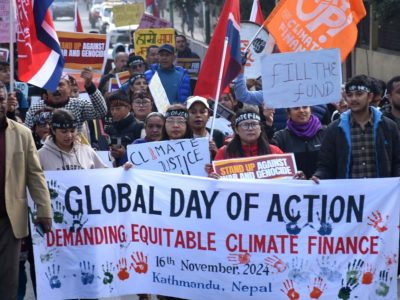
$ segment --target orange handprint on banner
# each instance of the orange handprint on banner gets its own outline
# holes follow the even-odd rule
[[[241,264],[246,264],[250,263],[250,260],[251,256],[247,251],[246,253],[240,254],[232,253],[228,255],[228,261],[232,262],[234,265]]]
[[[121,281],[125,280],[129,278],[129,273],[128,271],[126,258],[121,258],[116,266],[119,272],[118,271],[118,276]]]
[[[368,264],[366,264],[362,277],[361,282],[362,284],[367,285],[371,284],[373,281],[374,276],[376,269],[373,268],[372,265]]]
[[[380,211],[377,210],[376,212],[372,212],[372,217],[370,216],[368,216],[368,220],[371,221],[366,224],[369,225],[373,227],[379,232],[384,232],[388,230],[388,229],[385,222],[384,221],[380,212]],[[389,216],[386,216],[386,222],[389,218]]]
[[[266,264],[273,267],[277,273],[279,273],[283,272],[287,269],[287,265],[278,257],[275,255],[271,256],[273,257],[268,257],[264,260]]]
[[[326,285],[322,277],[317,277],[315,278],[314,279],[314,283],[313,288],[311,291],[310,287],[308,287],[310,291],[310,298],[313,299],[319,299],[325,290],[326,289]]]
[[[143,252],[134,252],[131,256],[133,263],[131,263],[131,269],[134,269],[135,272],[139,274],[146,274],[148,270],[148,265],[147,256],[144,255]],[[136,258],[135,256],[136,253]]]
[[[298,292],[294,289],[293,281],[288,279],[283,282],[284,288],[280,290],[284,293],[284,294],[288,296],[290,300],[296,300],[300,298],[300,296]]]

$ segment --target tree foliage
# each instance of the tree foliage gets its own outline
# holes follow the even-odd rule
[[[400,12],[400,1],[398,0],[371,0],[370,2],[375,5],[376,13],[376,15],[379,21],[384,21],[390,19],[395,16],[397,16]]]

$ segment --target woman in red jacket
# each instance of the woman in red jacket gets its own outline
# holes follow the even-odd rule
[[[227,145],[220,148],[217,153],[214,159],[217,160],[245,157],[258,156],[270,154],[281,154],[283,153],[281,149],[273,145],[269,144],[260,122],[261,119],[257,108],[247,107],[237,112],[234,124],[235,137]]]

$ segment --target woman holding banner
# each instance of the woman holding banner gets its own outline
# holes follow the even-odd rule
[[[326,127],[322,126],[319,118],[312,114],[310,106],[304,106],[302,107],[295,107],[287,109],[288,116],[287,127],[276,132],[273,137],[271,143],[278,146],[280,148],[286,153],[294,153],[298,169],[303,171],[307,179],[310,178],[315,171],[319,152]]]
[[[282,150],[275,146],[268,143],[266,136],[261,125],[261,119],[258,110],[252,107],[246,107],[246,108],[239,110],[236,116],[234,123],[235,136],[227,145],[220,148],[215,156],[215,160],[244,157],[258,156],[270,154],[283,154]]]
[[[39,151],[39,157],[43,170],[72,170],[85,169],[106,168],[106,166],[97,154],[90,146],[79,143],[77,139],[78,135],[77,128],[78,124],[74,116],[69,111],[62,109],[58,109],[53,112],[51,123],[50,137],[48,137],[43,147]]]

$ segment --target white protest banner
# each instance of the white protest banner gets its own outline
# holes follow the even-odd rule
[[[293,153],[287,153],[283,154],[275,154],[242,158],[240,158],[212,161],[213,168],[217,174],[221,175],[222,178],[247,179],[270,179],[293,178],[297,171],[297,168],[294,155]]]
[[[266,55],[261,59],[262,65],[262,75],[264,102],[268,107],[275,108],[283,108],[314,105],[339,102],[341,95],[342,74],[339,49],[326,49],[328,50],[311,51]]]
[[[126,172],[122,168],[55,172],[46,172],[54,213],[53,230],[42,239],[32,227],[38,300],[108,297],[141,293],[159,294],[189,299],[318,299],[322,300],[349,299],[397,299],[397,268],[400,183],[398,178],[323,181],[318,185],[310,181],[270,180],[267,184],[260,180],[220,180],[132,169]],[[35,213],[31,204],[30,212]]]
[[[268,52],[266,49],[267,43],[270,37],[266,29],[262,28],[250,47],[248,49],[247,61],[245,67],[245,77],[251,79],[255,79],[261,76],[261,58],[264,54],[268,53],[272,53],[273,47],[269,47]],[[240,25],[240,36],[241,50],[243,51],[248,45],[256,33],[260,29],[260,25],[253,22],[247,21],[242,21]]]
[[[165,113],[169,106],[170,106],[170,101],[169,103],[168,97],[163,86],[159,76],[157,72],[156,72],[152,78],[149,84],[149,89],[153,97],[154,102],[157,108],[158,112]]]
[[[133,164],[135,168],[162,172],[200,176],[207,176],[205,169],[205,165],[210,163],[209,143],[207,138],[198,138],[194,139],[187,139],[171,140],[138,144],[131,144],[127,146],[127,152],[128,160]]]

